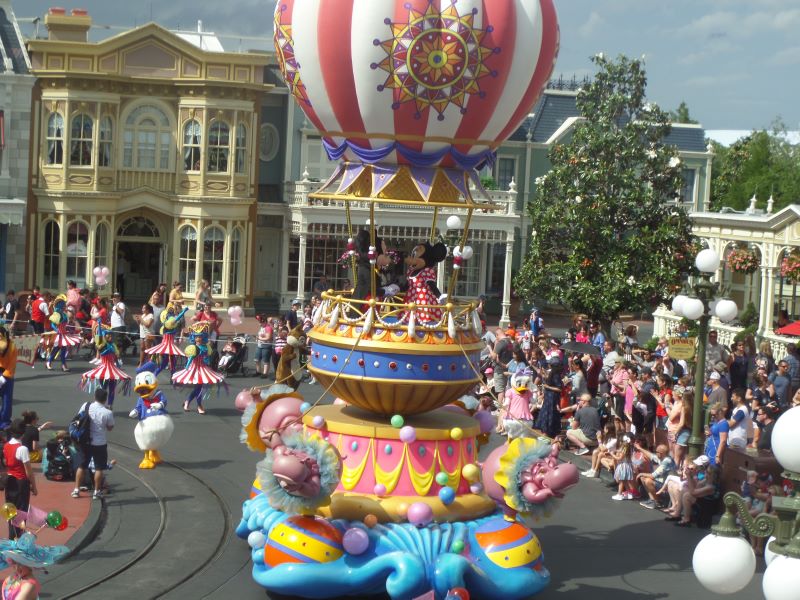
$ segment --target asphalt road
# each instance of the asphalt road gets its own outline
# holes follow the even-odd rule
[[[99,533],[88,545],[43,577],[42,598],[132,599],[157,598],[265,599],[265,593],[250,577],[249,547],[232,532],[241,517],[241,503],[248,493],[259,457],[238,442],[240,419],[232,401],[238,391],[264,380],[234,376],[230,381],[230,395],[211,400],[206,416],[181,411],[184,394],[169,387],[167,375],[160,376],[176,426],[173,438],[162,454],[167,463],[150,472],[137,469],[141,457],[133,438],[134,421],[126,416],[135,403],[135,396],[117,398],[114,408],[117,426],[110,435],[110,454],[120,462],[108,475],[114,494],[107,499]],[[644,510],[634,502],[611,502],[612,490],[598,480],[584,480],[570,492],[554,515],[537,529],[552,576],[551,586],[536,598],[615,600],[686,598],[700,600],[716,598],[699,586],[690,569],[694,545],[708,532],[679,528],[663,521],[661,512]],[[44,420],[52,420],[62,428],[87,397],[76,388],[80,373],[89,367],[86,362],[74,361],[71,373],[47,372],[41,365],[34,369],[20,365],[16,385],[15,416],[30,407]],[[728,597],[738,600],[761,598],[759,574],[745,591]],[[311,403],[323,392],[319,386],[303,385],[300,390]],[[64,502],[89,501],[70,498],[71,484],[64,483]],[[132,374],[134,359],[125,357],[125,369]]]

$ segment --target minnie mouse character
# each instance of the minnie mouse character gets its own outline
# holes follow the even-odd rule
[[[421,322],[435,322],[440,320],[442,315],[441,310],[431,306],[439,304],[440,291],[436,284],[437,275],[434,267],[446,257],[447,249],[444,243],[440,242],[433,244],[426,242],[416,246],[405,260],[407,268],[407,289],[405,302],[420,305],[429,305],[418,308],[416,312],[417,319]],[[408,320],[408,314],[404,319]]]

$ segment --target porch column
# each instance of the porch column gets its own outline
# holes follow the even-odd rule
[[[761,266],[761,280],[762,290],[759,311],[759,323],[757,332],[759,337],[772,332],[774,311],[775,287],[775,283],[774,278],[775,268],[770,266]]]
[[[302,231],[299,236],[298,274],[297,283],[296,298],[302,302],[304,302],[304,294],[305,296],[304,283],[306,264],[307,234]]]
[[[436,284],[441,293],[442,294],[446,294],[447,290],[445,272],[445,261],[443,261],[438,263],[437,268],[437,273]],[[456,295],[454,289],[454,296]]]
[[[502,311],[500,321],[500,327],[504,328],[508,326],[510,322],[510,315],[512,275],[513,252],[514,242],[514,234],[506,232],[506,253],[504,269],[503,294],[502,301]]]
[[[486,291],[486,284],[488,276],[487,271],[488,258],[490,254],[492,247],[489,243],[482,242],[480,245],[479,278],[478,295],[485,295]]]

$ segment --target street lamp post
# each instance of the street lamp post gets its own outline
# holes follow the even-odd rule
[[[736,317],[738,309],[733,301],[724,299],[714,301],[719,289],[719,284],[710,280],[718,268],[720,259],[715,250],[703,249],[696,257],[695,264],[701,274],[698,282],[690,286],[688,290],[691,296],[680,294],[673,299],[672,308],[675,313],[688,319],[698,321],[698,343],[696,359],[692,430],[689,442],[689,458],[693,459],[703,453],[705,439],[703,403],[706,363],[706,347],[708,339],[709,323],[713,312],[721,321],[729,321]]]
[[[700,583],[712,592],[723,594],[735,593],[747,585],[755,571],[756,560],[752,548],[741,536],[741,530],[737,523],[737,514],[742,527],[752,536],[770,538],[765,556],[768,566],[762,581],[762,589],[766,600],[796,600],[800,595],[800,435],[800,407],[795,407],[783,414],[775,424],[772,435],[772,446],[775,457],[784,468],[783,477],[791,482],[792,488],[786,497],[776,496],[771,500],[775,514],[761,514],[753,519],[743,498],[733,491],[724,495],[726,510],[718,525],[712,526],[712,532],[697,544],[693,557],[693,569]]]

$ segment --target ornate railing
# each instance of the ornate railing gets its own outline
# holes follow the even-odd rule
[[[339,291],[330,290],[322,294],[322,302],[311,315],[314,327],[324,326],[332,330],[341,325],[361,327],[366,335],[373,328],[408,332],[409,337],[413,337],[418,330],[429,332],[442,332],[455,339],[458,333],[473,333],[479,337],[482,332],[482,323],[474,302],[455,301],[440,305],[407,303],[390,300],[381,301],[373,299],[367,300],[349,297],[349,291]],[[435,321],[421,320],[420,314],[432,310],[441,311],[441,317]]]

